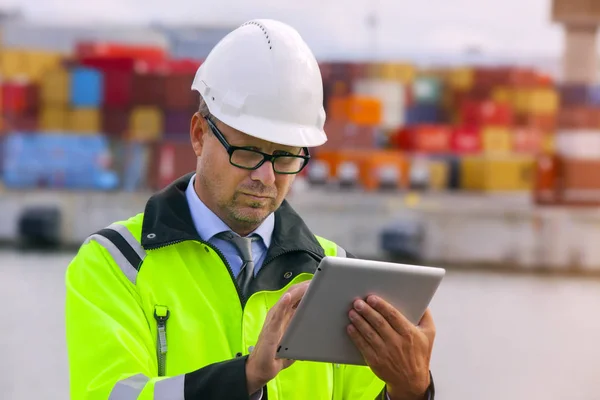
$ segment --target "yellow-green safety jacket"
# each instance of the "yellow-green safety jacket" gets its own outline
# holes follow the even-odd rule
[[[194,227],[185,195],[189,174],[150,198],[143,213],[100,230],[85,241],[68,267],[66,275],[66,328],[70,375],[71,399],[126,400],[140,399],[175,400],[248,399],[245,371],[246,357],[256,343],[267,313],[289,286],[310,279],[323,256],[344,256],[345,251],[332,242],[314,235],[286,201],[276,213],[273,238],[264,263],[252,285],[248,299],[242,297],[227,261],[218,249],[200,238]],[[263,388],[263,400],[374,400],[383,393],[384,385],[367,367],[310,362],[297,362],[281,372]]]

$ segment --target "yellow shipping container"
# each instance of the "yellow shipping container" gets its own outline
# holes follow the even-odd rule
[[[39,121],[40,129],[44,131],[65,131],[68,126],[68,109],[63,106],[46,106],[42,108],[39,117]]]
[[[489,126],[482,129],[482,145],[484,153],[510,153],[512,149],[512,136],[509,128],[501,127]]]
[[[414,65],[403,63],[375,63],[368,65],[367,74],[369,78],[398,81],[404,83],[410,83],[414,81],[416,74],[416,68]]]
[[[164,123],[164,117],[161,111],[158,107],[151,106],[135,107],[131,113],[129,127],[129,138],[141,141],[155,141],[160,139],[162,135]]]
[[[3,79],[14,79],[23,77],[27,78],[27,67],[26,52],[19,49],[5,49],[0,52],[0,74]]]
[[[508,103],[512,105],[514,104],[514,94],[511,88],[507,87],[503,87],[501,86],[496,88],[492,91],[491,97],[492,96],[493,101],[501,103]]]
[[[433,160],[429,162],[429,187],[434,190],[442,190],[448,188],[449,178],[449,167],[447,162],[437,160]]]
[[[61,63],[63,59],[63,55],[59,53],[39,50],[34,50],[30,51],[27,51],[25,55],[28,74],[32,80],[37,82],[41,80],[47,72],[60,68]]]
[[[559,107],[559,97],[558,93],[554,90],[549,88],[542,88],[538,89],[533,89],[530,94],[529,100],[528,107],[527,111],[534,114],[551,114],[556,113]]]
[[[533,188],[535,162],[533,157],[529,156],[466,156],[461,159],[460,177],[462,188],[466,190],[489,191],[527,191]]]
[[[70,98],[70,76],[69,72],[66,68],[60,67],[58,68],[54,68],[44,73],[40,82],[40,98],[42,105],[67,106]]]
[[[101,114],[99,110],[94,108],[82,108],[80,109],[73,109],[69,111],[68,122],[68,130],[69,130],[75,133],[83,133],[96,134],[101,132]]]
[[[532,89],[525,89],[521,88],[519,89],[513,89],[513,98],[512,103],[514,110],[518,113],[528,113],[531,107],[532,97]]]
[[[468,91],[473,87],[474,83],[474,73],[473,69],[469,68],[458,68],[451,71],[448,77],[448,81],[451,88],[461,91]]]

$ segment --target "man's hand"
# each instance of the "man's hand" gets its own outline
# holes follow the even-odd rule
[[[271,380],[282,370],[293,364],[293,360],[281,359],[276,359],[276,352],[282,337],[288,326],[290,321],[296,310],[298,304],[307,290],[310,280],[302,283],[292,286],[269,311],[255,347],[248,358],[246,365],[246,374],[249,394],[255,393]]]
[[[429,308],[425,313],[418,326],[414,326],[396,309],[382,299],[375,296],[369,296],[366,302],[360,300],[354,301],[354,308],[348,313],[351,322],[347,330],[349,335],[374,373],[386,383],[386,390],[391,400],[423,400],[430,383],[429,367],[435,334],[435,327]]]

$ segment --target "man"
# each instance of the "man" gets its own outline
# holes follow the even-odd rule
[[[309,162],[309,148],[325,143],[321,74],[313,55],[295,30],[271,19],[247,22],[224,38],[214,49],[197,72],[192,88],[200,93],[200,110],[192,118],[190,132],[192,147],[198,159],[195,173],[185,176],[150,198],[143,213],[97,232],[85,242],[67,270],[66,316],[72,399],[138,399],[201,400],[218,399],[259,399],[280,400],[299,399],[370,400],[387,397],[392,400],[432,399],[434,390],[428,367],[436,329],[428,311],[417,328],[382,299],[372,298],[358,302],[348,316],[348,333],[363,354],[370,367],[276,360],[276,348],[319,262],[325,256],[344,256],[345,251],[330,240],[314,235],[284,199],[296,175]]]

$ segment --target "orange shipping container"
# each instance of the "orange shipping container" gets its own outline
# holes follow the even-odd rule
[[[382,105],[380,100],[376,98],[361,96],[350,96],[348,107],[348,117],[349,121],[357,125],[370,125],[372,126],[380,124],[382,119]]]
[[[558,201],[557,194],[558,160],[555,156],[544,155],[536,158],[534,184],[534,201],[538,204],[553,204]]]
[[[348,122],[349,112],[349,100],[347,96],[333,96],[328,99],[326,109],[327,117],[327,121],[332,120]]]

